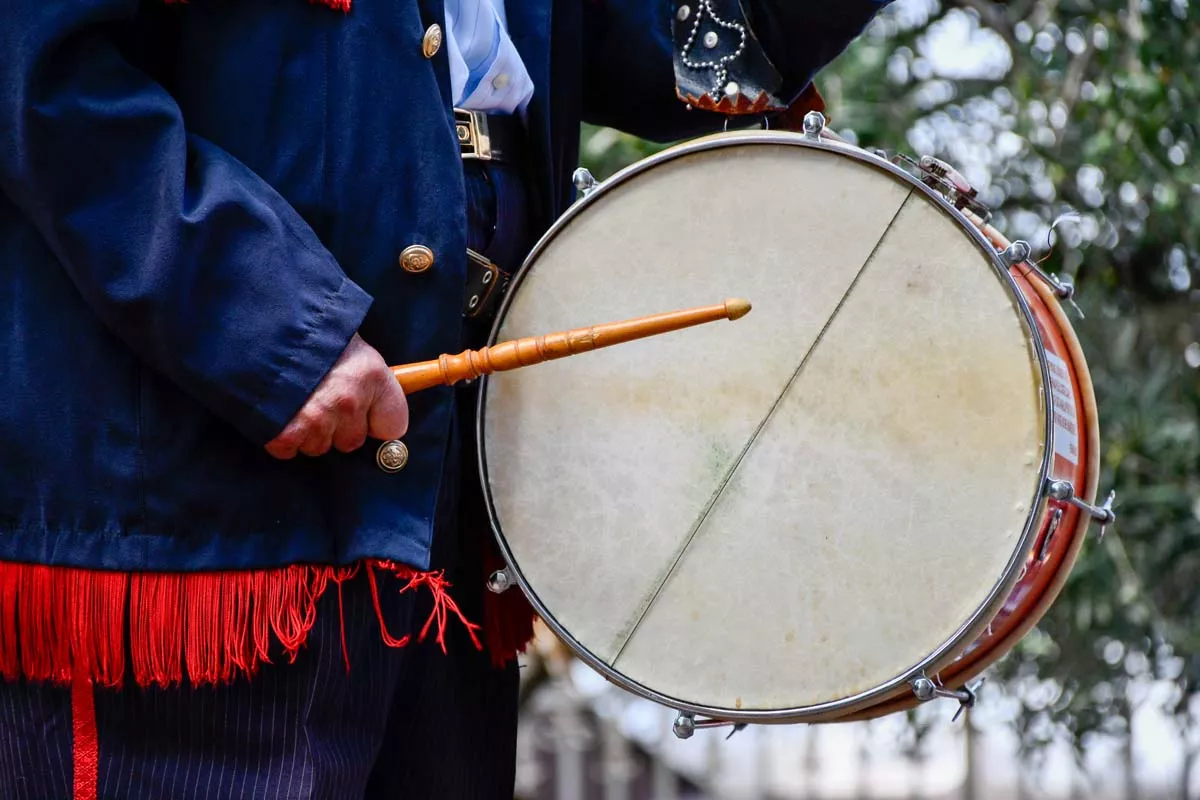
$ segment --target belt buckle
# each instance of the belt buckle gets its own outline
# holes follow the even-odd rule
[[[495,298],[503,295],[509,275],[484,256],[468,248],[467,253],[467,289],[463,313],[466,318],[476,319],[482,316],[494,303]]]
[[[471,159],[489,161],[500,155],[497,151],[493,150],[489,133],[487,115],[481,112],[455,108],[454,115],[456,134],[460,147],[461,157],[465,160]]]

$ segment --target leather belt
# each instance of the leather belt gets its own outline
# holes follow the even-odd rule
[[[512,115],[488,114],[483,112],[454,108],[454,115],[456,132],[462,158],[503,163],[515,163],[523,149],[525,131],[519,118]]]
[[[518,166],[522,161],[525,151],[526,133],[520,118],[512,115],[494,114],[455,108],[454,115],[456,134],[463,159]],[[466,284],[463,312],[464,317],[480,324],[490,321],[506,291],[510,275],[484,255],[468,249]]]

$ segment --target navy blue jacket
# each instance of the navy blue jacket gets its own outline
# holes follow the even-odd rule
[[[433,389],[411,398],[410,464],[396,475],[377,469],[372,444],[353,454],[275,461],[262,448],[297,411],[357,330],[393,365],[460,349],[465,250],[464,187],[452,119],[445,48],[430,60],[421,53],[424,31],[444,18],[441,0],[360,0],[345,14],[299,0],[195,0],[179,7],[131,0],[6,0],[0,33],[0,560],[135,570],[229,569],[387,558],[425,569],[452,408],[451,389]],[[569,200],[581,118],[665,141],[720,128],[721,116],[687,109],[676,97],[671,35],[674,4],[665,0],[506,0],[511,33],[537,87],[528,118],[546,226]],[[774,44],[785,88],[793,95],[864,26],[879,4],[848,1],[854,12],[812,10],[796,49]],[[399,269],[397,255],[410,244],[425,244],[435,252],[434,268],[417,275]],[[822,40],[821,14],[846,17]]]

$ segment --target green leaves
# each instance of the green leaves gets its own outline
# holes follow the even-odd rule
[[[1082,223],[1064,229],[1048,267],[1076,275],[1088,319],[1078,323],[1099,397],[1104,471],[1101,489],[1117,488],[1119,523],[1102,545],[1090,540],[1063,594],[1041,624],[998,670],[1024,704],[1020,729],[1037,746],[1035,719],[1045,718],[1082,741],[1089,732],[1127,728],[1132,681],[1152,676],[1176,676],[1184,690],[1167,711],[1183,714],[1200,672],[1200,377],[1182,356],[1200,337],[1200,318],[1194,300],[1200,226],[1200,162],[1195,151],[1200,114],[1200,83],[1197,79],[1200,16],[1180,2],[996,2],[945,3],[935,14],[908,27],[894,21],[895,37],[868,37],[833,67],[842,78],[834,119],[853,126],[862,145],[892,147],[905,142],[966,169],[998,214],[996,224],[1010,236],[1044,243],[1048,224],[1064,208],[1082,212]],[[896,74],[912,75],[917,52],[937,50],[936,24],[963,14],[972,26],[993,26],[1007,43],[1012,61],[999,94],[974,79],[953,78],[953,100],[928,108],[919,101],[923,86],[946,78],[906,79],[906,91],[890,99],[876,91]],[[1070,701],[1048,707],[1030,700],[1022,682],[1035,675],[1063,686]],[[986,125],[991,150],[969,144]],[[960,53],[965,71],[973,55]]]
[[[1060,599],[1037,628],[996,671],[1023,705],[1017,726],[1031,749],[1047,741],[1048,731],[1067,731],[1080,742],[1096,731],[1123,734],[1141,694],[1137,683],[1154,676],[1177,682],[1180,688],[1165,710],[1182,715],[1200,683],[1200,370],[1200,291],[1200,97],[1200,11],[1183,0],[946,0],[899,0],[818,79],[836,129],[862,146],[941,157],[964,171],[994,211],[996,227],[1043,250],[1050,224],[1062,211],[1077,210],[1082,220],[1059,228],[1047,268],[1075,276],[1088,319],[1077,322],[1099,399],[1103,445],[1101,491],[1118,490],[1118,523],[1102,544],[1092,536]],[[585,160],[600,177],[652,151],[650,146],[611,132],[588,130]]]

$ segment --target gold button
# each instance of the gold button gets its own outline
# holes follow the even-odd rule
[[[435,23],[429,26],[424,35],[422,45],[422,49],[423,53],[426,58],[432,58],[439,52],[443,42],[443,33],[440,25]]]
[[[405,444],[399,440],[392,440],[382,443],[377,451],[376,459],[378,467],[385,472],[394,473],[401,471],[408,464],[409,452]]]
[[[433,251],[424,245],[411,245],[403,250],[399,259],[400,266],[406,271],[412,273],[421,273],[427,271],[433,264],[435,259]]]

